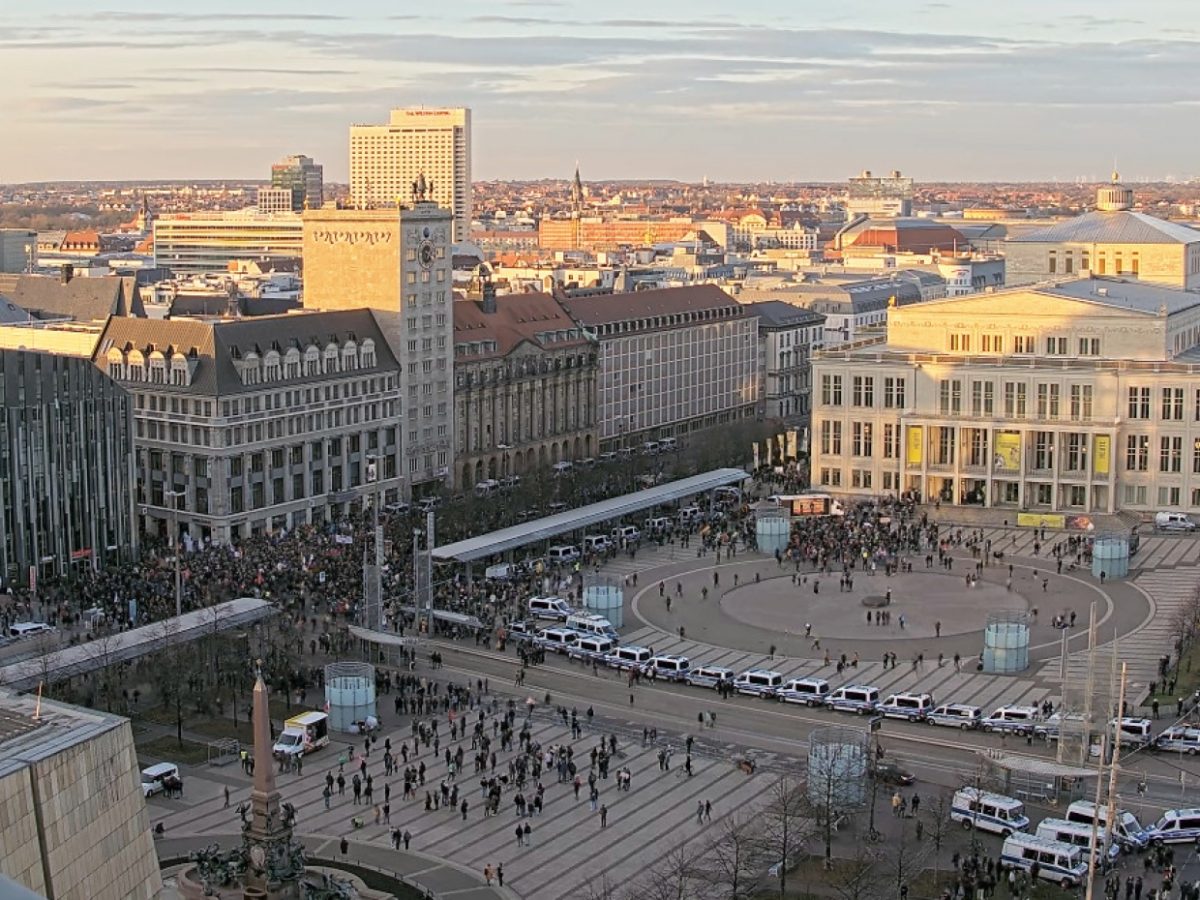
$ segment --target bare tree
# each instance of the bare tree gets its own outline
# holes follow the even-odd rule
[[[695,846],[682,843],[673,847],[656,863],[638,879],[631,891],[630,900],[700,900],[709,894],[711,884],[701,866],[702,850]]]
[[[585,886],[582,900],[621,900],[621,895],[611,883],[606,873],[597,878],[589,880]]]
[[[924,814],[924,832],[933,851],[933,866],[935,881],[940,880],[940,855],[945,844],[952,824],[950,817],[952,797],[944,791],[940,791],[921,806]]]
[[[752,896],[764,859],[761,831],[752,818],[735,815],[722,819],[719,834],[709,847],[704,859],[703,868],[705,876],[717,891],[717,895],[728,900],[743,900]]]
[[[881,895],[879,882],[878,861],[876,854],[860,841],[855,846],[854,854],[849,858],[840,860],[839,865],[829,873],[827,882],[837,896],[842,900],[872,900]]]
[[[157,624],[154,637],[162,641],[162,649],[157,652],[163,659],[163,664],[154,667],[155,683],[163,707],[174,714],[178,745],[183,746],[182,730],[184,717],[185,701],[188,691],[189,667],[185,658],[186,645],[179,640],[179,625],[175,619],[167,619]]]
[[[760,814],[763,829],[762,842],[764,851],[771,865],[778,865],[779,897],[786,897],[788,872],[800,850],[817,834],[817,824],[811,814],[804,786],[794,779],[784,776],[774,782],[766,805]]]

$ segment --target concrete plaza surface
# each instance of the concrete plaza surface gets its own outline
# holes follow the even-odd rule
[[[855,574],[853,591],[838,592],[838,573],[821,577],[819,592],[768,557],[742,553],[721,563],[678,548],[651,548],[607,563],[604,572],[626,580],[626,618],[621,640],[735,669],[769,667],[789,676],[818,674],[833,683],[870,682],[886,693],[916,689],[933,693],[938,701],[972,703],[988,710],[1003,704],[1036,703],[1061,695],[1061,632],[1050,624],[1054,615],[1076,613],[1076,625],[1068,630],[1067,678],[1083,676],[1088,612],[1095,603],[1101,646],[1118,637],[1123,658],[1129,659],[1133,702],[1155,676],[1158,657],[1170,644],[1170,620],[1200,582],[1200,539],[1152,536],[1145,538],[1131,579],[1102,584],[1083,569],[1055,574],[1054,560],[1033,556],[1033,532],[986,527],[983,532],[1007,553],[1002,563],[985,567],[980,585],[968,589],[964,578],[975,562],[958,547],[952,572],[924,567],[924,558],[914,557],[911,575]],[[682,841],[703,847],[731,812],[750,813],[765,801],[779,772],[802,773],[807,730],[823,723],[862,727],[861,719],[743,698],[722,702],[701,689],[662,685],[636,688],[636,707],[622,677],[553,659],[529,671],[529,695],[552,691],[555,704],[597,709],[596,727],[574,742],[563,724],[543,713],[532,718],[533,737],[543,745],[570,743],[581,761],[606,733],[617,733],[624,756],[612,763],[632,770],[632,791],[618,793],[612,779],[600,782],[600,801],[610,809],[606,829],[588,805],[586,785],[577,802],[570,787],[545,774],[545,812],[530,819],[532,846],[518,848],[513,830],[519,820],[507,791],[497,817],[482,819],[478,777],[463,772],[458,782],[471,807],[465,823],[457,810],[424,811],[424,799],[402,801],[400,783],[393,777],[391,825],[414,834],[410,852],[391,850],[388,825],[375,825],[371,809],[352,805],[350,791],[325,810],[321,796],[325,774],[346,744],[323,750],[305,763],[305,776],[280,775],[284,798],[297,806],[298,829],[334,855],[343,834],[352,844],[349,856],[386,870],[407,873],[445,896],[483,897],[482,867],[503,863],[506,889],[526,900],[557,900],[585,896],[588,884],[605,875],[614,886],[629,886]],[[184,800],[151,799],[152,819],[166,823],[169,838],[203,840],[236,833],[236,805],[248,794],[249,780],[235,767],[189,771]],[[959,783],[974,754],[1003,746],[1000,737],[890,722],[883,729],[889,752],[917,771],[923,794]],[[987,614],[996,609],[1028,609],[1038,608],[1029,669],[1011,676],[974,672]],[[493,692],[506,699],[516,662],[511,656],[447,642],[448,668],[431,676],[461,682],[476,675],[490,676]],[[892,588],[891,624],[868,626],[862,597],[882,594]],[[681,776],[683,736],[690,731],[697,735],[693,777]],[[748,777],[733,766],[734,756],[756,746],[759,771]],[[424,751],[429,790],[446,775],[442,759]],[[383,716],[394,745],[409,735],[408,718]],[[705,731],[694,725],[698,708],[720,710],[717,730]],[[368,759],[379,801],[383,785],[381,748]],[[656,751],[667,743],[677,748],[669,772],[660,772]],[[659,746],[641,747],[641,728],[658,725]],[[696,823],[696,808],[706,800],[713,804],[712,823]],[[1020,751],[1053,756],[1053,748],[1041,744]],[[674,599],[670,612],[659,595],[659,582]],[[835,671],[842,653],[859,664]],[[898,655],[895,668],[882,665],[885,651]],[[231,808],[223,809],[223,786],[233,791]],[[368,821],[362,830],[349,825],[356,814]],[[955,652],[964,660],[960,671],[951,663]],[[1161,789],[1151,772],[1151,795]],[[498,772],[512,755],[501,753]]]

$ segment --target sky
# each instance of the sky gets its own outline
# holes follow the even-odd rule
[[[900,169],[920,180],[1068,180],[1107,173],[1115,161],[1129,179],[1198,175],[1200,20],[1192,0],[949,0],[590,0],[239,0],[56,0],[0,0],[0,181],[269,177],[270,163],[289,153],[306,153],[324,164],[327,181],[348,179],[348,124],[386,121],[391,106],[470,106],[476,180],[570,177],[578,160],[584,179],[673,178],[691,181],[835,181],[860,171]]]

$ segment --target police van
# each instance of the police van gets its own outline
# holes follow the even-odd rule
[[[793,678],[786,682],[776,693],[777,698],[782,702],[805,704],[811,707],[824,706],[830,691],[829,681],[815,677],[807,678]]]
[[[1115,823],[1111,833],[1113,838],[1124,850],[1143,850],[1150,844],[1150,833],[1130,811],[1118,809],[1115,816]],[[1102,830],[1108,824],[1108,807],[1104,803],[1098,807],[1093,801],[1080,800],[1069,805],[1066,814],[1066,820],[1089,826],[1097,819]]]
[[[530,614],[536,618],[564,621],[574,612],[574,608],[564,599],[555,597],[531,597],[526,604]]]
[[[864,715],[870,713],[875,712],[879,704],[880,692],[878,688],[870,685],[852,684],[840,688],[830,694],[825,703],[833,710],[852,712]]]
[[[618,636],[617,631],[609,620],[597,614],[583,613],[573,613],[567,616],[565,626],[584,634],[609,637],[615,640]]]
[[[889,696],[879,706],[877,711],[885,717],[904,719],[914,722],[923,720],[935,705],[931,694],[925,693],[898,693]]]
[[[1151,719],[1145,718],[1123,717],[1110,721],[1110,731],[1117,740],[1124,746],[1143,747],[1149,745],[1153,740]]]
[[[1073,845],[1088,851],[1092,845],[1093,825],[1059,818],[1047,818],[1038,823],[1036,836]],[[1114,865],[1121,851],[1117,842],[1113,840],[1103,827],[1098,827],[1096,831],[1098,858],[1104,857],[1109,865]],[[1102,851],[1106,843],[1108,847],[1107,852]]]
[[[1176,725],[1165,730],[1158,736],[1154,743],[1154,748],[1163,751],[1168,751],[1193,755],[1200,753],[1200,727],[1187,725]]]
[[[671,681],[682,681],[686,680],[690,665],[690,660],[686,656],[668,655],[656,655],[649,660],[643,670],[646,675]]]
[[[755,669],[744,672],[737,676],[733,682],[733,687],[736,692],[747,695],[765,697],[773,696],[778,689],[782,686],[783,678],[782,674],[776,671]]]
[[[927,724],[952,727],[956,727],[963,730],[978,728],[982,718],[982,711],[980,707],[956,703],[938,705],[926,715]]]
[[[1039,713],[1038,708],[1033,706],[1002,706],[995,710],[981,722],[981,727],[984,731],[993,732],[1010,732],[1023,735],[1033,732]]]
[[[567,654],[570,659],[579,659],[587,661],[602,660],[615,650],[617,643],[614,639],[607,637],[587,634],[580,637],[576,643],[568,648]]]
[[[1027,834],[1013,834],[1006,838],[1001,853],[1002,864],[1030,871],[1036,863],[1038,876],[1045,880],[1059,883],[1064,889],[1080,885],[1087,875],[1088,865],[1080,848],[1075,845]]]
[[[634,645],[623,645],[618,647],[605,658],[605,662],[611,667],[621,670],[641,670],[648,661],[653,657],[653,653],[650,649]]]
[[[535,635],[534,644],[546,650],[562,654],[566,654],[571,647],[578,643],[581,636],[577,631],[563,627],[554,627],[542,630]]]
[[[1014,798],[981,790],[973,787],[964,787],[953,794],[950,816],[952,821],[960,822],[967,829],[973,828],[988,831],[1006,836],[1026,829],[1030,823],[1023,804]]]
[[[1200,839],[1200,808],[1168,809],[1149,831],[1149,841],[1155,845],[1170,843],[1192,843]]]
[[[736,675],[734,670],[720,666],[704,665],[691,668],[686,677],[686,683],[690,685],[716,689],[722,685],[733,682]]]

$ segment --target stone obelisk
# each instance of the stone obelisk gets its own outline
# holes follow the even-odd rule
[[[299,900],[301,870],[295,872],[290,865],[293,848],[292,824],[284,819],[280,794],[276,786],[269,716],[268,689],[259,672],[253,692],[254,775],[250,801],[250,817],[243,836],[248,849],[248,866],[245,878],[245,897],[249,900]]]

